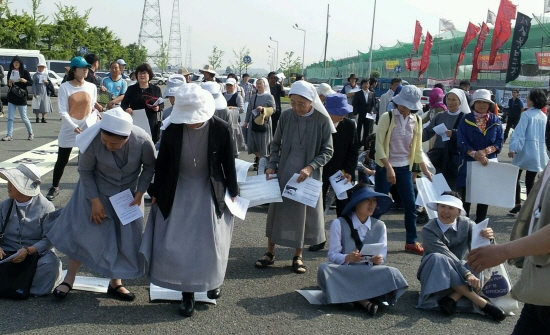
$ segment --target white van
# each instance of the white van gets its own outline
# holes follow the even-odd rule
[[[4,74],[7,81],[7,76],[9,69],[10,64],[14,56],[19,56],[23,61],[25,68],[30,72],[36,72],[38,63],[44,63],[46,62],[44,57],[39,50],[10,49],[0,49],[0,64],[4,69]],[[8,86],[3,86],[0,90],[0,98],[4,100],[7,98]],[[32,97],[32,90],[29,86],[29,96]]]
[[[52,71],[56,73],[59,77],[63,78],[65,75],[65,67],[71,66],[70,65],[70,61],[66,60],[47,60],[46,63],[47,69]]]

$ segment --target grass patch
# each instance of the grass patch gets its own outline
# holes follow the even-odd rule
[[[281,103],[290,103],[290,98],[288,97],[281,97]]]

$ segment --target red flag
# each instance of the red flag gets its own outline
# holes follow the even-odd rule
[[[410,71],[411,71],[411,58],[407,58],[406,60],[405,58],[405,65],[407,70]]]
[[[422,26],[421,26],[419,21],[417,19],[416,22],[415,31],[412,49],[411,54],[411,58],[415,52],[419,50],[422,33]]]
[[[501,0],[493,33],[492,41],[489,60],[489,65],[494,65],[497,52],[505,43],[512,35],[511,24],[511,20],[515,19],[516,15],[516,6],[509,0]]]
[[[478,72],[479,72],[478,63],[478,59],[479,55],[483,48],[483,46],[487,37],[489,33],[489,29],[485,22],[482,25],[480,34],[479,34],[476,46],[473,53],[472,62],[473,66],[471,76],[471,80],[469,81],[473,82],[477,80]]]
[[[465,56],[465,51],[467,46],[475,37],[479,32],[481,28],[469,22],[469,24],[465,35],[457,62],[455,70],[454,79],[455,81],[458,71],[458,69],[463,60]]]
[[[419,72],[419,79],[422,79],[423,75],[423,73],[425,73],[429,66],[431,49],[433,45],[433,39],[429,31],[427,33],[423,51],[421,61]]]

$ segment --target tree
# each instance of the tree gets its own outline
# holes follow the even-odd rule
[[[245,64],[243,60],[245,56],[249,56],[250,52],[250,50],[245,46],[237,53],[233,48],[233,53],[235,57],[235,62],[231,62],[231,66],[233,70],[233,72],[238,73],[241,77],[247,67],[252,66],[253,62],[248,63],[250,64]]]
[[[290,78],[292,73],[297,73],[301,72],[302,63],[301,62],[301,58],[299,57],[295,57],[294,59],[294,52],[292,51],[290,52],[285,52],[285,56],[281,62],[280,64],[280,68],[283,72],[287,78]]]
[[[212,65],[214,69],[218,69],[222,64],[222,58],[225,52],[217,48],[217,46],[214,46],[213,48],[212,55],[208,57],[208,61],[210,65]]]
[[[139,65],[147,61],[147,49],[141,45],[141,47],[136,43],[132,43],[125,47],[126,51],[125,61],[126,61],[128,69],[135,69]]]
[[[156,64],[161,70],[162,71],[166,70],[167,66],[168,66],[170,58],[169,57],[168,46],[167,44],[163,42],[156,58]]]
[[[376,70],[372,70],[370,74],[370,77],[379,78],[380,76],[380,72]]]

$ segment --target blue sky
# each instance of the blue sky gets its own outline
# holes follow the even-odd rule
[[[193,68],[203,67],[214,45],[226,52],[223,61],[224,67],[235,59],[232,50],[239,50],[245,45],[250,49],[254,67],[269,69],[268,45],[276,47],[269,37],[279,41],[279,62],[287,51],[293,51],[301,57],[303,45],[303,33],[292,28],[295,23],[306,30],[305,64],[322,61],[324,46],[327,4],[330,4],[329,37],[327,59],[357,55],[357,50],[369,52],[374,0],[329,1],[325,0],[279,0],[275,1],[237,0],[230,1],[214,0],[199,1],[193,0],[180,0],[180,22],[182,34],[182,58],[185,58],[187,26],[192,26],[192,52]],[[397,40],[411,42],[416,18],[420,21],[425,33],[427,29],[434,35],[438,33],[440,18],[452,20],[458,30],[464,31],[470,19],[475,24],[485,20],[488,8],[497,13],[500,0],[377,0],[373,49],[378,49],[380,45],[387,46],[395,45]],[[76,6],[82,13],[91,7],[90,24],[97,26],[107,26],[117,34],[125,44],[137,42],[143,10],[144,0],[103,0],[85,1],[63,0],[43,0],[40,10],[44,15],[51,16],[56,10],[55,3]],[[164,39],[168,43],[173,0],[159,0]],[[545,0],[513,0],[520,11],[528,15],[542,13]],[[30,9],[31,0],[10,0],[10,8],[21,11]]]

